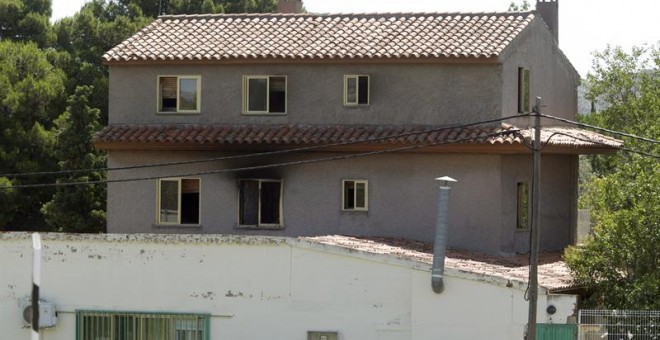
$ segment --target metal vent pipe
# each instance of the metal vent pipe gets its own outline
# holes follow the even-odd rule
[[[438,294],[442,293],[444,289],[444,284],[443,280],[445,256],[447,245],[447,241],[448,227],[447,223],[448,213],[448,204],[451,191],[451,187],[447,186],[447,182],[456,182],[456,180],[450,177],[447,176],[435,179],[444,182],[439,188],[438,212],[437,213],[436,229],[434,243],[434,254],[433,259],[431,283],[433,291]]]

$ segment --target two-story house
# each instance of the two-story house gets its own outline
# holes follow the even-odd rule
[[[535,96],[543,97],[543,113],[575,120],[579,76],[557,45],[557,1],[540,1],[536,11],[508,13],[287,14],[240,14],[163,16],[103,56],[110,73],[109,125],[95,137],[97,147],[108,152],[109,173],[108,198],[108,231],[126,233],[205,233],[301,236],[337,234],[382,236],[431,241],[434,233],[437,192],[436,177],[448,175],[457,179],[452,195],[449,220],[449,246],[492,253],[527,252],[529,242],[530,209],[529,198],[532,167],[530,118],[519,115],[531,112]],[[578,154],[616,151],[619,141],[544,119],[542,185],[542,250],[558,250],[575,241]]]

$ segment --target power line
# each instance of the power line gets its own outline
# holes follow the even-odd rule
[[[561,135],[565,136],[579,140],[605,146],[609,146],[608,144],[603,142],[575,136],[560,132],[556,132],[552,134],[548,140],[556,135]],[[646,152],[640,150],[630,149],[631,148],[618,147],[619,150],[637,154],[653,158],[660,159],[660,155],[658,155]]]
[[[227,169],[204,171],[179,174],[174,174],[128,178],[109,180],[99,180],[83,182],[48,183],[40,184],[30,184],[11,186],[0,186],[0,189],[15,189],[30,188],[53,187],[98,184],[102,184],[139,181],[159,179],[173,177],[185,177],[224,173],[272,168],[297,165],[356,158],[374,155],[405,151],[437,145],[450,144],[471,140],[490,137],[518,132],[520,132],[520,129],[510,129],[512,130],[502,131],[474,137],[467,137],[439,142],[429,143],[383,150],[374,151],[337,156],[312,159],[255,166]]]
[[[370,138],[355,141],[331,143],[289,149],[247,154],[208,158],[195,160],[179,161],[147,164],[132,166],[85,169],[60,170],[56,171],[34,172],[0,174],[0,177],[10,177],[15,178],[45,175],[58,175],[105,171],[129,170],[147,168],[170,166],[193,164],[245,158],[275,155],[298,152],[309,151],[325,148],[350,145],[373,142],[421,134],[468,127],[492,123],[514,118],[529,116],[529,114],[520,114],[510,116],[481,121],[464,124],[459,124],[424,130],[382,137]]]
[[[547,118],[567,123],[575,125],[579,127],[591,129],[612,134],[631,138],[650,143],[656,144],[660,144],[659,140],[652,139],[618,131],[595,126],[566,119],[549,115],[543,114],[540,116]]]

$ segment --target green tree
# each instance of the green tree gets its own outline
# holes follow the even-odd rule
[[[523,0],[522,4],[518,4],[512,1],[509,6],[508,11],[512,12],[527,11],[530,9],[530,5],[528,1],[527,0]]]
[[[88,106],[88,98],[93,92],[90,87],[82,86],[76,89],[74,94],[69,98],[67,111],[62,114],[57,120],[57,139],[55,151],[61,170],[91,169],[104,167],[106,156],[98,154],[92,143],[92,137],[94,133],[99,131],[101,127],[99,120],[100,110]],[[59,186],[51,201],[43,205],[42,211],[48,224],[56,230],[67,232],[105,232],[105,201],[106,191],[104,185],[89,185]],[[73,173],[66,177],[58,180],[60,184],[101,180],[105,178],[102,172],[91,172],[87,173]]]
[[[593,232],[584,244],[566,249],[565,260],[578,282],[585,284],[591,293],[590,301],[593,306],[610,308],[649,309],[660,309],[660,254],[657,250],[660,243],[660,162],[657,158],[631,153],[621,153],[608,159],[595,156],[593,164],[595,175],[587,185],[586,192],[580,203],[592,210]],[[588,121],[604,127],[654,139],[660,139],[660,50],[656,47],[634,49],[630,54],[618,48],[609,48],[595,55],[593,71],[588,77],[591,88],[589,94],[590,98],[599,98],[612,105],[605,110],[589,116]],[[660,146],[656,143],[651,143],[634,139],[625,139],[626,148],[660,156]]]
[[[45,47],[49,46],[54,42],[55,38],[48,21],[51,15],[51,0],[0,0],[0,39],[7,39],[17,41],[31,41],[36,43],[41,47]]]
[[[263,13],[274,12],[277,6],[277,0],[161,0],[157,1],[149,0],[121,0],[120,3],[125,6],[134,5],[140,7],[145,15],[154,18],[161,14],[191,14],[214,13],[243,13],[247,12],[258,13]]]
[[[0,47],[0,174],[44,171],[56,169],[56,161],[52,155],[53,139],[52,128],[54,119],[58,116],[65,104],[64,88],[65,74],[49,62],[47,54],[42,51],[34,44],[2,40]],[[8,202],[3,201],[0,220],[5,222],[0,228],[7,228],[9,224],[28,228],[39,228],[43,226],[38,209],[52,194],[52,190],[34,189],[23,189]],[[29,177],[12,179],[12,184],[32,184],[38,182],[39,178]]]

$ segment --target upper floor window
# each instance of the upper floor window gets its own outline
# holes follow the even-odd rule
[[[530,70],[519,66],[518,71],[518,113],[530,113]]]
[[[158,76],[158,112],[165,113],[200,113],[201,80],[201,76]]]
[[[369,105],[369,75],[344,75],[344,106]]]
[[[342,195],[342,210],[347,211],[368,211],[368,180],[343,180],[342,183],[343,188]]]
[[[158,224],[183,224],[198,225],[200,221],[200,179],[190,178],[168,178],[158,180]]]
[[[243,112],[247,114],[260,114],[277,113],[282,114],[286,113],[287,105],[286,91],[287,92],[286,76],[244,76],[243,81]]]
[[[282,184],[281,180],[273,179],[241,179],[239,182],[239,226],[245,226],[268,227],[278,227],[282,225]]]

